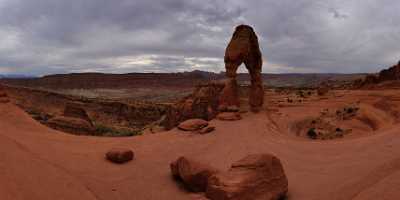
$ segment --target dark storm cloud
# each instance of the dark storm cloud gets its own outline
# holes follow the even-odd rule
[[[203,1],[189,0],[84,0],[80,1],[60,0],[0,0],[0,73],[14,73],[39,74],[96,71],[117,73],[136,72],[165,72],[198,70],[223,71],[223,56],[225,47],[235,26],[241,23],[247,23],[254,26],[258,34],[265,59],[264,71],[271,72],[372,72],[396,62],[400,57],[400,48],[398,44],[400,39],[399,13],[400,3],[395,0],[374,1],[370,0],[338,1],[326,0],[283,0],[279,1],[265,0],[244,1],[236,0],[207,0]]]

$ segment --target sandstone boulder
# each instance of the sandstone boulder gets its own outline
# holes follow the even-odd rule
[[[230,170],[226,172],[215,174],[209,178],[206,193],[207,197],[212,200],[278,200],[284,197],[288,190],[288,181],[283,169],[282,165],[279,159],[272,155],[268,154],[258,154],[254,155],[250,155],[238,161],[232,165]]]
[[[236,112],[222,112],[217,115],[217,119],[224,121],[235,121],[240,120],[242,119],[240,113]]]
[[[208,122],[202,119],[189,119],[191,120],[187,120],[179,124],[178,128],[181,130],[188,131],[197,131],[203,129],[203,128],[208,126]]]
[[[79,135],[89,135],[94,132],[94,127],[87,121],[79,118],[75,118],[62,116],[56,116],[47,121],[48,126],[61,131]]]
[[[208,181],[209,177],[217,173],[217,170],[209,166],[200,163],[191,159],[184,157],[180,157],[174,162],[170,164],[171,173],[175,179],[182,181],[182,182],[186,188],[193,192],[203,192],[207,189]]]
[[[132,150],[124,148],[114,148],[112,149],[106,153],[106,159],[114,163],[121,164],[125,163],[132,160],[134,158],[134,154]]]

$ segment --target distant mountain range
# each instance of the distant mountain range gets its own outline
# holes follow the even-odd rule
[[[18,74],[0,74],[0,79],[5,79],[7,78],[12,79],[27,78],[35,78],[35,76],[24,75]]]
[[[221,80],[225,78],[224,72],[218,73],[198,71],[175,73],[139,73],[117,74],[91,73],[83,73],[61,74],[49,75],[37,78],[33,77],[14,75],[3,78],[1,82],[12,85],[30,87],[36,87],[58,89],[82,89],[105,88],[116,89],[120,88],[167,87],[185,88],[194,86],[197,84],[206,82],[212,80]],[[324,82],[339,83],[350,82],[365,76],[367,74],[295,74],[263,74],[262,77],[265,85],[271,87],[315,87]],[[241,73],[236,77],[240,83],[246,85],[250,84],[250,76],[246,73]]]

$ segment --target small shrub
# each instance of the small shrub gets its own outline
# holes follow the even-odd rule
[[[310,128],[307,133],[307,136],[312,139],[317,139],[317,134],[314,128]]]
[[[99,124],[95,124],[95,134],[96,136],[115,137],[125,137],[130,136],[141,135],[143,131],[139,130],[121,130]]]

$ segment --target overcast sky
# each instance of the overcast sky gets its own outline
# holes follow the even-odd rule
[[[253,26],[258,35],[264,59],[263,72],[281,73],[296,72],[334,72],[345,73],[374,72],[397,63],[400,58],[400,0],[394,0],[169,0],[0,0],[0,73],[27,74],[39,75],[56,73],[85,72],[92,71],[114,73],[141,72],[172,72],[202,70],[218,72],[224,69],[223,58],[225,47],[229,41],[235,26],[243,23]]]

